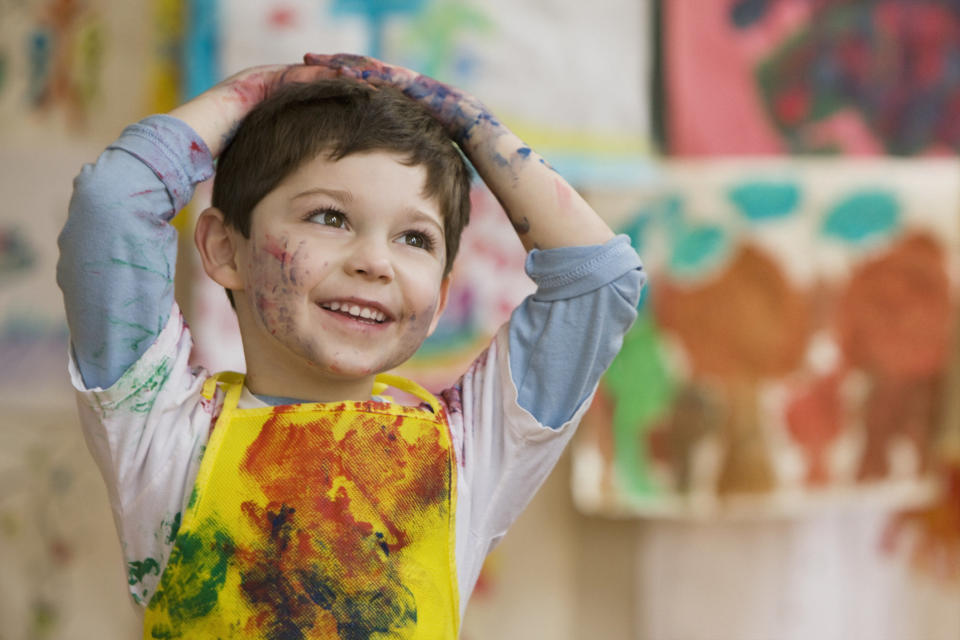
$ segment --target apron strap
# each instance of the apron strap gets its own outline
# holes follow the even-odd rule
[[[435,415],[440,415],[440,404],[434,395],[418,384],[406,378],[391,374],[377,374],[373,389],[373,395],[380,395],[388,387],[392,387],[409,394],[428,404]],[[205,399],[212,400],[218,386],[222,385],[226,387],[227,397],[224,403],[224,408],[235,408],[243,386],[245,375],[230,371],[222,371],[211,376],[204,382],[202,394]]]
[[[216,392],[218,386],[222,384],[225,388],[227,395],[224,403],[224,407],[235,408],[240,395],[245,377],[244,374],[230,371],[223,371],[210,376],[204,383],[202,391],[202,396],[208,400],[212,400]]]
[[[383,389],[387,386],[392,387],[416,397],[430,406],[435,416],[440,414],[440,404],[434,395],[418,384],[406,378],[391,374],[382,373],[376,376],[374,389]]]

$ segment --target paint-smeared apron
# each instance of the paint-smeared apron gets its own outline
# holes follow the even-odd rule
[[[455,473],[446,416],[435,398],[416,384],[396,376],[378,375],[378,385],[387,384],[423,399],[434,411],[372,401],[237,409],[244,378],[238,373],[221,373],[206,382],[204,396],[212,399],[218,385],[227,392],[224,405],[203,457],[197,480],[161,582],[146,611],[144,637],[206,639],[249,638],[339,638],[343,639],[390,638],[444,639],[457,637],[459,621],[454,539]]]

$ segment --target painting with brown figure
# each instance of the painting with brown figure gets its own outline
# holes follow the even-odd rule
[[[778,264],[760,248],[745,244],[740,246],[725,269],[710,281],[691,287],[664,278],[654,293],[654,310],[661,325],[679,338],[689,358],[694,378],[714,383],[722,387],[728,403],[722,434],[724,458],[717,489],[721,494],[767,492],[775,486],[775,480],[763,431],[757,416],[758,387],[762,380],[786,375],[801,364],[809,331],[808,301],[802,291],[790,283]]]
[[[694,456],[697,445],[707,436],[718,431],[726,419],[722,401],[706,388],[695,384],[689,384],[679,388],[669,414],[648,435],[650,452],[652,456],[670,467],[674,490],[685,494],[694,490],[695,460]]]
[[[938,421],[941,401],[940,382],[948,364],[953,314],[945,255],[940,244],[928,235],[917,233],[907,236],[883,254],[864,263],[855,270],[840,301],[835,326],[847,364],[863,370],[870,380],[870,389],[862,410],[865,444],[857,475],[860,481],[882,480],[890,475],[892,447],[899,439],[909,442],[916,459],[916,474],[928,471],[933,430]]]

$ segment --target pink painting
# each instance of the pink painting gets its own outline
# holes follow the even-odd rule
[[[953,71],[960,60],[960,6],[934,0],[877,0],[866,2],[829,0],[667,0],[663,8],[667,149],[675,155],[764,154],[795,153],[925,155],[951,153],[960,148],[960,80]]]

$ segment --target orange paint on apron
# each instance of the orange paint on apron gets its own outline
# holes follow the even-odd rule
[[[431,406],[431,410],[378,402],[313,403],[275,407],[237,409],[244,376],[224,372],[207,380],[203,396],[212,398],[218,385],[226,391],[225,403],[204,454],[195,487],[159,587],[146,608],[144,638],[265,638],[269,639],[456,638],[459,614],[454,545],[455,467],[446,415],[436,399],[418,385],[399,377],[379,375],[377,389],[386,384],[415,395]]]

